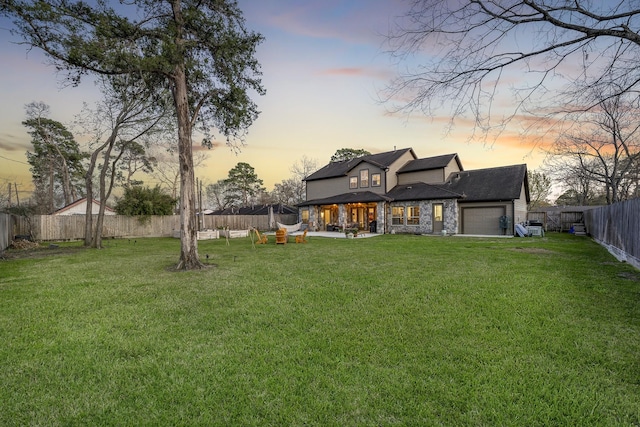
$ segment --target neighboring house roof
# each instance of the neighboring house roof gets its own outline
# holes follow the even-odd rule
[[[269,208],[272,207],[274,214],[297,214],[298,212],[296,208],[281,204],[274,204],[272,205],[265,205],[245,207],[238,208],[234,207],[220,210],[212,211],[209,213],[204,212],[207,215],[269,215]]]
[[[397,173],[399,174],[403,173],[419,171],[423,171],[446,168],[452,160],[455,159],[459,169],[464,170],[457,153],[450,154],[426,158],[416,159],[409,162],[399,169]]]
[[[386,194],[395,201],[424,200],[461,198],[465,196],[450,189],[448,184],[429,184],[421,182],[417,182],[415,183],[398,185]]]
[[[389,167],[402,156],[408,152],[411,153],[414,159],[417,157],[411,148],[408,148],[364,156],[344,161],[336,162],[332,162],[305,178],[305,181],[310,181],[343,176],[347,176],[351,170],[361,163],[365,162],[370,163],[384,169]]]
[[[337,204],[360,203],[365,203],[383,201],[391,201],[393,200],[389,197],[368,191],[364,191],[360,192],[353,192],[336,195],[327,198],[310,200],[301,203],[296,206],[324,205]]]
[[[466,171],[456,172],[451,175],[447,183],[449,189],[454,192],[464,195],[464,201],[470,202],[515,200],[520,197],[523,183],[528,181],[526,164],[517,165],[500,167]],[[525,186],[527,204],[530,200],[527,182]]]
[[[86,214],[86,198],[81,198],[72,203],[61,208],[54,212],[53,215],[67,215],[82,214]],[[92,198],[92,213],[97,213],[100,206],[100,202]],[[105,213],[110,214],[115,214],[116,211],[105,205]]]

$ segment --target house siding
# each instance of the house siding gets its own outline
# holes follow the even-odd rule
[[[444,171],[444,180],[448,179],[451,174],[456,172],[460,172],[461,168],[459,167],[458,162],[454,159],[453,158],[445,168]]]
[[[514,205],[513,224],[524,223],[527,219],[527,215],[528,211],[527,206],[525,185],[523,183],[521,188],[520,197],[514,201]]]
[[[369,191],[379,194],[385,194],[386,180],[385,172],[379,167],[366,162],[363,162],[349,171],[347,175],[334,178],[330,178],[321,180],[307,181],[307,200],[319,199],[350,192]],[[369,170],[369,186],[360,186],[360,170]],[[376,187],[371,187],[371,180],[372,174],[381,173],[381,185]],[[350,177],[358,177],[358,187],[354,189],[349,187],[349,183]]]
[[[325,198],[337,194],[345,193],[349,191],[349,177],[338,177],[336,178],[330,178],[322,180],[307,182],[307,199],[310,200]]]
[[[398,185],[409,184],[417,182],[422,182],[432,184],[445,182],[448,177],[453,173],[461,171],[455,158],[450,160],[446,167],[419,171],[407,172],[398,174]]]
[[[398,175],[398,185],[409,184],[417,182],[434,183],[440,183],[444,182],[444,176],[443,169],[437,169],[435,170],[420,171],[412,172],[402,173]]]
[[[384,193],[388,192],[398,184],[398,176],[397,171],[401,168],[408,162],[415,159],[411,152],[408,151],[402,155],[399,159],[390,166],[386,174],[387,179],[386,180],[384,188]]]

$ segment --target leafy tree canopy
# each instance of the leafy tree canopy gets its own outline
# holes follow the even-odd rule
[[[153,188],[138,186],[125,187],[123,199],[119,200],[115,207],[116,212],[121,215],[134,216],[171,215],[176,204],[176,200],[169,195],[163,192],[159,186]]]
[[[363,149],[343,148],[337,150],[331,158],[331,162],[339,162],[372,154],[368,151]]]

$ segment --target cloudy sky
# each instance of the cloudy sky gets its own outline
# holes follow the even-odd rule
[[[399,0],[324,0],[310,1],[280,0],[240,0],[239,4],[245,15],[248,28],[261,33],[266,38],[257,51],[267,95],[256,98],[261,114],[250,130],[244,147],[238,155],[223,146],[208,151],[206,160],[196,174],[204,183],[212,183],[227,176],[229,170],[239,162],[245,162],[253,166],[269,191],[274,184],[290,177],[290,167],[304,157],[317,161],[320,167],[328,162],[332,154],[340,148],[364,149],[374,153],[412,146],[419,158],[457,152],[466,170],[470,169],[527,163],[530,169],[539,168],[542,156],[526,142],[517,128],[507,129],[491,146],[469,140],[473,130],[472,122],[460,120],[449,133],[447,110],[432,118],[419,115],[389,114],[389,106],[380,102],[381,93],[395,75],[396,65],[385,52],[385,35],[395,19],[405,10],[406,2]],[[22,191],[28,191],[32,185],[24,152],[31,148],[29,137],[21,123],[24,119],[24,106],[31,101],[43,101],[51,106],[51,118],[67,124],[81,110],[83,102],[95,102],[97,95],[90,81],[76,88],[61,86],[62,76],[57,76],[42,54],[11,42],[18,41],[9,34],[9,22],[0,20],[0,49],[2,60],[0,71],[0,182],[16,182]]]

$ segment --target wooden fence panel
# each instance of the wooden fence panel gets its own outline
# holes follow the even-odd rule
[[[35,241],[53,241],[80,240],[84,239],[85,215],[56,216],[48,215],[36,215],[28,218],[17,218],[16,230],[15,234],[31,235]],[[135,217],[116,215],[109,215],[104,217],[102,233],[102,238],[153,237],[172,237],[175,231],[180,229],[180,217],[176,215],[164,216],[153,216],[141,220]],[[210,215],[204,217],[204,224],[202,229],[213,229],[229,227],[229,229],[244,230],[254,227],[263,230],[269,230],[269,216],[239,215],[218,216]],[[274,215],[275,221],[287,224],[297,223],[297,215],[279,215]],[[94,216],[94,227],[96,221]]]
[[[585,223],[588,233],[597,241],[610,250],[618,259],[628,261],[638,268],[640,268],[640,198],[626,201],[607,206],[586,211],[584,214]]]
[[[11,243],[13,239],[12,220],[11,215],[2,213],[0,213],[0,252],[6,249]]]

